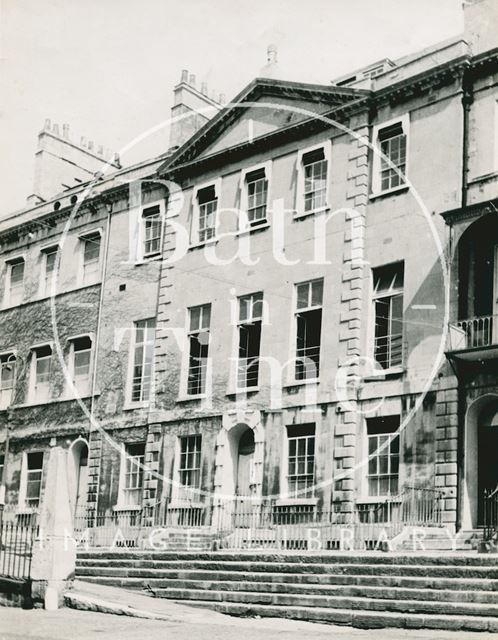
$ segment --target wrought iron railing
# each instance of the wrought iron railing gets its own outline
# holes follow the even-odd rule
[[[498,315],[485,316],[475,317],[458,321],[450,324],[450,349],[454,350],[489,347],[498,343]]]
[[[399,495],[359,504],[348,511],[343,510],[340,503],[329,508],[318,507],[316,501],[284,501],[263,498],[259,501],[239,499],[219,501],[196,502],[181,504],[166,500],[139,510],[122,510],[103,513],[81,513],[75,519],[75,536],[91,546],[146,547],[150,542],[151,531],[160,530],[166,539],[175,532],[188,530],[198,536],[205,535],[216,541],[218,548],[331,549],[353,548],[358,550],[379,548],[381,542],[395,537],[407,526],[442,526],[442,505],[443,493],[439,490],[420,487],[405,487]]]
[[[484,541],[490,541],[498,535],[498,486],[493,490],[484,490],[483,509],[483,518],[484,526],[483,537]]]
[[[34,514],[17,514],[7,511],[4,512],[4,506],[0,504],[0,576],[4,577],[20,579],[28,579],[30,576],[33,546],[38,535],[38,527],[36,523],[36,518]]]

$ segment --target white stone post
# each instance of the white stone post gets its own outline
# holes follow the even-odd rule
[[[31,569],[32,587],[32,596],[34,601],[43,602],[46,609],[51,610],[59,608],[63,601],[63,594],[74,578],[76,554],[76,545],[72,542],[73,529],[68,487],[67,466],[67,452],[60,447],[53,447],[50,451],[44,494],[41,506],[39,523],[40,531],[38,539],[34,543]]]

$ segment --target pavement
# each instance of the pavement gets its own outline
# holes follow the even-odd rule
[[[67,594],[67,602],[71,607],[52,612],[40,609],[26,610],[10,608],[0,608],[0,640],[93,640],[97,637],[106,640],[165,640],[172,638],[176,640],[322,640],[390,640],[486,640],[490,638],[498,638],[498,634],[458,632],[427,630],[377,629],[367,630],[273,618],[237,618],[205,609],[201,609],[118,587],[111,587],[76,581],[73,590]]]

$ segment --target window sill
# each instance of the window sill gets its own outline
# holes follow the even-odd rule
[[[291,389],[303,386],[313,385],[317,385],[321,382],[319,378],[314,378],[316,379],[308,379],[288,382],[282,385],[282,388],[287,389]]]
[[[381,191],[375,192],[371,192],[368,199],[373,200],[379,198],[387,197],[393,194],[405,192],[410,188],[408,184],[403,184],[392,188]]]
[[[192,243],[189,245],[188,249],[189,251],[198,249],[202,249],[204,247],[217,244],[219,240],[220,239],[216,237],[202,242]]]
[[[275,501],[274,505],[278,507],[293,506],[316,506],[318,502],[318,498],[289,498],[287,499],[279,499]]]
[[[312,216],[323,213],[326,213],[330,211],[330,207],[329,206],[326,206],[308,211],[301,211],[294,214],[293,219],[294,220],[301,220],[306,218]]]
[[[132,402],[124,403],[123,407],[123,411],[127,411],[145,409],[149,408],[149,404],[148,400],[143,402]]]
[[[162,258],[161,253],[157,253],[159,254],[156,254],[138,259],[134,262],[134,266],[139,266],[153,262],[157,262]]]
[[[201,394],[195,395],[180,395],[176,398],[176,402],[179,403],[202,400],[207,398],[209,396],[205,393]]]
[[[138,505],[122,505],[118,504],[113,507],[113,511],[116,512],[136,512],[140,511],[142,507]]]
[[[240,394],[248,395],[259,392],[260,390],[259,384],[258,386],[243,388],[231,389],[227,391],[225,395],[228,396],[233,396],[242,395]]]
[[[236,236],[240,237],[241,236],[251,235],[258,232],[263,231],[264,231],[270,228],[270,222],[266,222],[264,223],[256,226],[252,226],[246,229],[242,229],[238,231],[237,230]]]
[[[405,373],[405,367],[392,367],[390,368],[377,371],[365,377],[363,381],[367,382],[384,381],[382,380],[400,377]]]

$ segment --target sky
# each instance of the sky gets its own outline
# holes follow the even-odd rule
[[[329,83],[333,78],[383,58],[398,58],[463,32],[462,0],[250,0],[23,0],[0,0],[0,174],[2,178],[0,216],[23,207],[32,187],[34,155],[37,147],[37,136],[46,118],[58,123],[69,122],[72,140],[78,141],[82,135],[117,151],[170,116],[174,85],[178,83],[182,68],[196,75],[197,83],[208,82],[209,90],[232,99],[265,66],[267,45],[277,44],[279,65],[284,79],[306,82]],[[161,130],[124,156],[124,165],[161,154],[168,148],[166,132]]]

